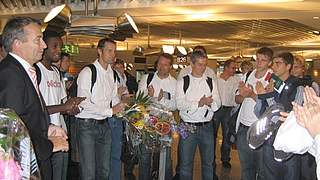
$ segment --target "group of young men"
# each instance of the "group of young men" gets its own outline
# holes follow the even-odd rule
[[[174,178],[186,180],[193,179],[193,166],[196,149],[199,148],[201,161],[201,179],[207,180],[218,179],[215,173],[215,153],[218,128],[221,123],[223,140],[221,147],[221,160],[224,168],[231,168],[230,159],[230,143],[228,139],[230,112],[237,104],[241,104],[236,126],[237,136],[237,145],[241,167],[241,179],[245,180],[264,179],[301,179],[301,156],[295,155],[285,162],[278,162],[274,160],[272,143],[274,138],[270,138],[260,149],[254,150],[249,147],[247,140],[247,132],[249,128],[269,106],[276,102],[282,104],[288,112],[292,110],[292,102],[301,100],[301,94],[298,90],[300,77],[291,76],[291,72],[298,74],[300,66],[296,66],[295,59],[291,53],[282,53],[274,57],[273,52],[270,48],[263,47],[258,50],[255,69],[244,74],[241,79],[235,75],[236,65],[235,60],[227,60],[224,64],[224,71],[217,77],[213,70],[207,67],[208,59],[205,49],[201,46],[196,46],[190,56],[190,65],[180,72],[177,79],[170,75],[173,59],[171,55],[164,53],[159,55],[156,64],[156,72],[147,74],[142,77],[138,87],[133,77],[124,71],[123,61],[116,58],[116,42],[108,38],[99,39],[97,50],[98,57],[92,64],[84,67],[76,79],[77,97],[67,97],[66,87],[59,69],[53,64],[61,60],[61,52],[62,40],[58,33],[50,31],[41,32],[40,22],[32,18],[24,17],[17,17],[8,21],[3,31],[2,39],[4,49],[7,54],[0,64],[0,107],[11,108],[16,111],[28,128],[35,151],[42,179],[66,179],[67,175],[68,153],[67,131],[63,114],[75,115],[77,123],[77,144],[79,149],[80,171],[80,178],[85,180],[94,179],[121,179],[121,156],[123,129],[123,122],[116,114],[124,110],[126,100],[131,93],[141,91],[150,96],[155,101],[172,111],[179,110],[180,123],[192,130],[188,132],[188,136],[179,139],[178,150],[178,163],[175,177],[172,176],[171,149],[167,148],[165,179],[170,179]],[[139,157],[139,180],[152,180],[151,164],[151,152],[142,145]],[[272,72],[283,81],[288,87],[281,91],[274,91],[274,83],[266,77]],[[130,167],[128,174],[132,174]]]

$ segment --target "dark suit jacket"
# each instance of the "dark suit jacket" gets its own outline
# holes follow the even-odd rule
[[[51,156],[53,147],[52,143],[48,139],[47,135],[49,123],[49,117],[46,108],[42,108],[41,103],[45,106],[43,99],[40,99],[27,73],[23,67],[15,58],[8,54],[0,63],[0,108],[10,108],[16,111],[25,124],[29,132],[35,151],[38,161],[46,161]]]

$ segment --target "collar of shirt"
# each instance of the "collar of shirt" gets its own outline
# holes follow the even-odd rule
[[[104,69],[100,63],[99,63],[98,59],[96,59],[93,64],[95,64],[97,68],[101,70],[102,71],[106,71],[108,73],[112,72],[112,69],[110,63],[107,67],[107,69]]]
[[[172,80],[172,77],[169,73],[168,77],[161,79],[158,75],[158,71],[156,71],[155,74],[155,79],[156,77],[158,81],[159,79],[159,81],[169,79],[167,80]]]
[[[24,68],[28,73],[28,69],[31,67],[32,67],[28,62],[19,56],[11,52],[8,53],[15,58],[17,61],[18,59],[18,61]]]

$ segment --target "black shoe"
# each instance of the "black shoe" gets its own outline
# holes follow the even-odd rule
[[[227,169],[230,169],[231,168],[231,164],[228,162],[222,162],[222,166]]]

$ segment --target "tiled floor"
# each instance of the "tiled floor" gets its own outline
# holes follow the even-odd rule
[[[232,150],[231,153],[231,163],[232,167],[231,169],[227,169],[223,168],[221,163],[220,160],[220,146],[222,142],[221,143],[221,138],[219,135],[219,139],[217,149],[217,156],[216,160],[217,166],[216,172],[219,177],[219,180],[240,180],[240,162],[239,162],[237,150]],[[193,179],[196,180],[200,180],[201,178],[201,167],[200,158],[198,150],[197,150],[194,163],[194,172]],[[177,149],[177,144],[178,140],[174,140],[173,143],[172,148],[172,152],[173,168],[176,166],[177,162],[177,155],[176,157]],[[136,176],[138,172],[138,168],[136,165],[134,172]],[[173,170],[175,175],[175,169],[174,169]]]
[[[240,163],[238,158],[238,154],[236,150],[232,150],[231,153],[231,162],[232,168],[230,169],[224,169],[220,161],[220,153],[221,137],[221,133],[219,133],[219,137],[217,149],[217,154],[216,152],[217,157],[216,159],[217,167],[216,172],[219,177],[219,180],[240,180]],[[201,167],[200,158],[198,150],[197,151],[194,163],[194,175],[193,179],[196,180],[200,180],[201,171]],[[173,142],[172,149],[173,171],[175,171],[175,167],[177,163],[177,158],[176,154],[177,148],[177,144],[178,140],[176,138]],[[77,180],[79,179],[78,175],[77,166],[71,166],[73,167],[68,170],[72,169],[72,172],[68,172],[70,173],[69,180]],[[138,166],[136,166],[134,170],[134,174],[138,176]],[[125,179],[123,175],[122,177],[123,180]]]

